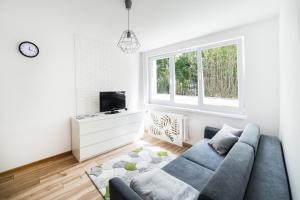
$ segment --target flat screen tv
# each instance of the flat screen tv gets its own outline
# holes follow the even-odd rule
[[[125,91],[111,91],[109,92],[100,92],[99,97],[100,95],[100,112],[108,112],[112,114],[114,113],[118,113],[115,111],[119,110],[127,108],[126,107],[126,102]]]

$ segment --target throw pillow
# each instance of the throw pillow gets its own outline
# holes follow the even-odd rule
[[[225,130],[221,129],[209,142],[209,143],[216,152],[221,155],[226,154],[231,148],[238,140],[238,137],[229,132],[228,132]]]
[[[231,133],[236,136],[239,137],[240,137],[243,131],[243,129],[240,129],[232,127],[226,124],[224,124],[222,128],[223,131]]]

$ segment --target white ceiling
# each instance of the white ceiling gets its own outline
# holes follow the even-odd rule
[[[279,0],[133,0],[133,7],[132,14],[134,22],[133,27],[142,44],[142,50],[146,50],[159,47],[200,36],[230,28],[249,23],[273,16],[277,15],[279,12]]]
[[[142,45],[140,50],[144,51],[204,35],[260,20],[269,17],[277,15],[279,11],[279,0],[133,0],[133,7],[131,13],[132,27]],[[24,1],[14,0],[0,0],[0,22],[5,18],[10,20],[10,24],[18,24],[27,30],[29,26],[33,26],[34,30],[38,29],[45,30],[49,29],[64,30],[69,30],[76,33],[81,33],[88,34],[116,45],[122,32],[127,28],[127,12],[124,4],[124,0],[46,0],[28,0]],[[34,19],[29,22],[28,19]]]

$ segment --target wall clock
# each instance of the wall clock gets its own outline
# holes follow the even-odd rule
[[[27,41],[25,41],[19,44],[19,50],[21,54],[27,57],[31,58],[36,57],[39,53],[39,48],[34,43]]]

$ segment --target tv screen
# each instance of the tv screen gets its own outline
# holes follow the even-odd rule
[[[114,91],[110,91],[112,92],[100,92],[99,97],[100,95],[100,112],[114,111],[115,110],[125,109],[126,105],[125,95],[125,91],[118,91],[120,92]]]

